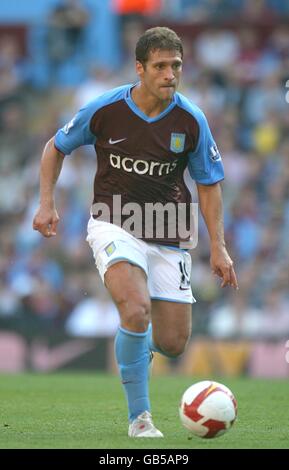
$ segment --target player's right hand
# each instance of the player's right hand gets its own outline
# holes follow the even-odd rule
[[[37,211],[35,216],[33,220],[33,229],[38,231],[45,237],[49,238],[56,235],[57,225],[59,221],[59,217],[57,212],[55,208],[44,208],[40,206]]]

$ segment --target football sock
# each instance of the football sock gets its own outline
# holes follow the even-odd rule
[[[115,338],[115,354],[122,382],[126,395],[129,412],[129,420],[132,421],[145,410],[150,411],[149,391],[148,381],[149,351],[147,345],[147,332],[141,333],[132,332],[120,327],[119,328]]]
[[[152,333],[152,325],[150,322],[148,327],[147,334],[147,344],[150,351],[157,352],[169,358],[172,358],[176,356],[170,355],[170,354],[163,351],[163,350],[156,346],[153,340]]]

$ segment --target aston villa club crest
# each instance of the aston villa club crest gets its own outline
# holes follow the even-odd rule
[[[108,257],[112,255],[114,252],[116,248],[115,244],[114,243],[114,242],[110,243],[105,249],[105,251]]]
[[[170,146],[170,150],[174,152],[175,153],[180,153],[184,151],[185,143],[185,134],[179,133],[172,133],[171,136]]]

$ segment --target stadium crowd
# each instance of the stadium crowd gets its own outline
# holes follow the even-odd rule
[[[204,25],[192,38],[187,33],[184,39],[185,47],[184,70],[180,91],[199,106],[206,114],[223,159],[226,177],[223,183],[226,238],[239,279],[239,292],[222,290],[210,271],[208,235],[200,216],[199,221],[199,240],[197,248],[192,251],[192,284],[197,303],[193,305],[194,334],[200,333],[219,338],[286,338],[289,333],[289,104],[288,96],[289,60],[289,34],[288,23],[277,20],[289,14],[288,2],[273,0],[249,2],[240,0],[184,1],[167,2],[154,21],[170,26],[173,14],[180,29],[183,19]],[[90,336],[109,336],[114,334],[118,321],[117,313],[101,283],[85,238],[96,162],[90,147],[83,147],[66,158],[57,187],[57,206],[60,217],[58,236],[48,240],[32,230],[32,218],[38,202],[38,185],[39,163],[44,143],[66,122],[81,105],[107,89],[136,79],[133,63],[134,36],[143,25],[138,19],[126,24],[128,54],[124,56],[123,67],[117,71],[92,64],[86,70],[86,80],[65,88],[58,84],[42,89],[36,88],[29,72],[29,57],[20,57],[16,42],[9,35],[0,41],[0,266],[0,326],[13,321],[26,326],[37,324],[46,328],[62,328],[70,334]],[[245,20],[234,27],[212,23],[212,4],[217,12],[226,11],[227,16],[243,13],[244,18],[260,18],[260,12],[266,12],[271,26],[265,30]],[[152,24],[152,17],[147,17],[143,23]]]

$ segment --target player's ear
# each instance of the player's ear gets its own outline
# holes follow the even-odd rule
[[[144,65],[139,61],[136,61],[136,71],[137,75],[141,76],[143,73],[145,69]]]

